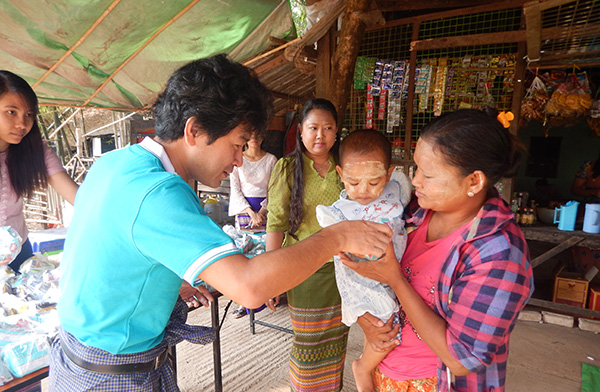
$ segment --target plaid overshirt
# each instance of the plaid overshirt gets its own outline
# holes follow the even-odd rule
[[[466,228],[451,248],[443,265],[437,285],[434,310],[447,321],[446,337],[450,351],[472,374],[454,377],[452,390],[463,392],[504,392],[509,339],[518,315],[533,292],[533,276],[527,244],[508,206],[494,189],[485,204],[478,213],[471,226]],[[418,227],[423,221],[428,210],[420,209],[415,199],[413,205],[408,210],[407,224]],[[438,392],[448,392],[447,368],[440,360],[438,366]]]

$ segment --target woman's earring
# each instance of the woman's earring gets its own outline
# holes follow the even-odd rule
[[[467,194],[468,197],[474,197],[475,194],[471,191],[470,190]]]

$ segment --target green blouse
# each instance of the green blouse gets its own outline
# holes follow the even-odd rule
[[[320,204],[329,206],[339,199],[343,185],[335,168],[335,162],[333,157],[328,158],[331,164],[324,178],[320,176],[314,168],[312,160],[303,153],[304,177],[305,181],[303,203],[303,217],[302,222],[295,234],[299,240],[305,239],[321,229],[316,217],[316,206]],[[294,162],[294,157],[285,157],[277,161],[270,178],[268,194],[268,201],[267,232],[286,232],[283,242],[282,247],[288,246],[298,242],[292,236],[288,235],[291,192],[293,180]]]

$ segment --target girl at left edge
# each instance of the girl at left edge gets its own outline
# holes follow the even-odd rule
[[[38,103],[36,94],[25,80],[11,72],[0,69],[0,225],[13,227],[22,238],[21,252],[9,265],[15,272],[19,272],[20,265],[33,255],[23,210],[23,197],[30,197],[36,188],[44,188],[49,184],[67,201],[73,205],[78,186],[65,171],[59,159],[42,138],[37,121]]]

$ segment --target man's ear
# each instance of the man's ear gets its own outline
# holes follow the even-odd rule
[[[341,166],[340,165],[336,165],[336,170],[338,174],[340,177],[341,179],[343,176],[343,171]]]
[[[196,138],[198,135],[198,129],[194,128],[199,126],[196,123],[196,119],[195,117],[191,117],[189,118],[188,118],[185,124],[184,131],[184,140],[188,145],[193,146],[196,144]]]

